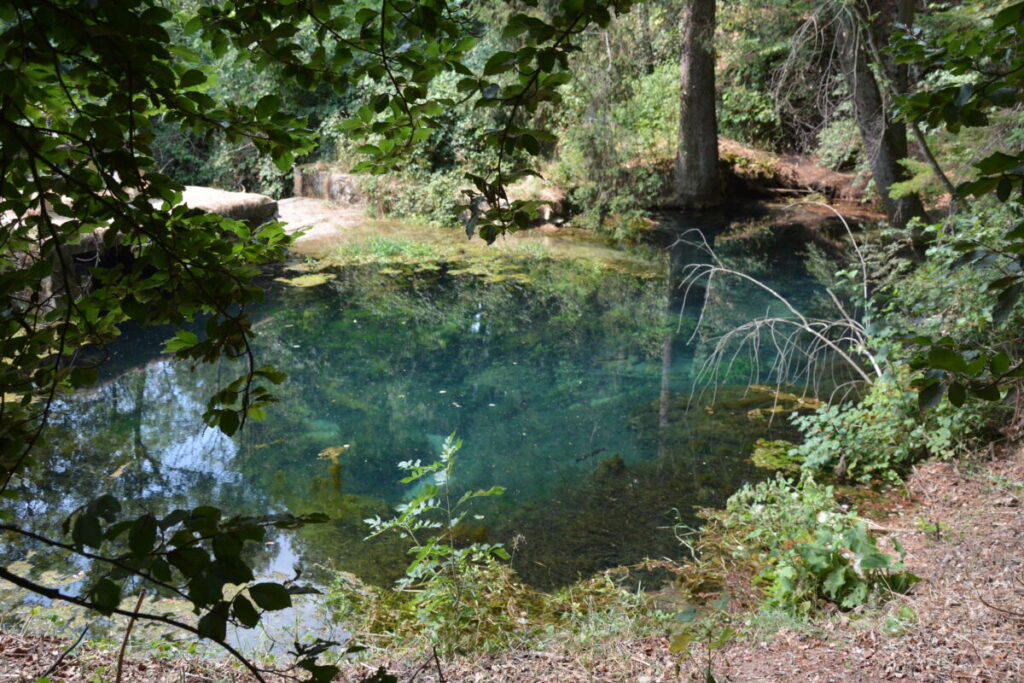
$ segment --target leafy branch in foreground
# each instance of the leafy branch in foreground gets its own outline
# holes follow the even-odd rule
[[[225,649],[260,680],[274,670],[262,668],[241,654],[228,640],[228,628],[250,629],[258,625],[263,613],[292,607],[292,596],[317,592],[294,579],[284,583],[258,582],[243,557],[247,544],[262,545],[268,528],[286,529],[326,521],[325,515],[242,517],[222,519],[220,511],[207,505],[190,510],[179,509],[159,518],[149,513],[133,519],[120,519],[121,505],[113,496],[103,496],[76,510],[62,525],[71,542],[56,541],[9,523],[0,524],[0,531],[21,536],[49,547],[65,550],[93,562],[97,574],[80,594],[66,594],[0,567],[0,577],[22,588],[55,600],[61,600],[108,615],[116,614],[167,625],[210,640]],[[136,587],[149,588],[158,596],[181,598],[191,604],[198,620],[193,624],[158,611],[126,610],[120,604]],[[313,681],[329,681],[337,672],[337,667],[317,665],[316,656],[335,643],[319,642],[325,647],[318,649],[296,643],[297,666],[309,672]]]
[[[239,361],[238,375],[212,394],[203,419],[230,436],[276,401],[268,386],[285,380],[283,373],[257,362],[250,344],[254,329],[245,308],[264,297],[253,281],[264,264],[282,260],[291,241],[280,224],[251,225],[190,209],[182,203],[182,187],[161,172],[155,161],[157,126],[174,126],[200,138],[250,145],[285,171],[316,143],[308,122],[291,116],[276,94],[248,103],[212,97],[210,63],[230,53],[306,88],[348,93],[358,86],[372,98],[351,115],[350,133],[375,140],[362,150],[368,159],[359,170],[375,171],[393,167],[410,146],[441,125],[436,117],[455,102],[431,96],[429,83],[445,71],[462,74],[461,91],[480,106],[510,109],[506,122],[483,135],[499,152],[499,164],[476,185],[492,204],[478,228],[489,239],[523,224],[529,205],[504,206],[504,185],[523,173],[507,168],[514,154],[536,155],[545,133],[516,127],[518,113],[558,98],[556,88],[565,82],[574,39],[589,23],[607,24],[613,11],[626,11],[628,1],[564,0],[547,17],[532,9],[511,18],[505,38],[522,40],[520,49],[484,56],[482,75],[468,65],[481,27],[472,19],[470,3],[383,0],[378,7],[339,0],[242,0],[214,3],[101,0],[84,4],[73,0],[0,1],[0,358],[0,496],[16,496],[18,480],[47,475],[31,467],[59,396],[97,383],[107,344],[117,338],[125,323],[178,327],[165,349],[186,362]],[[21,536],[99,565],[102,575],[84,594],[66,597],[77,604],[113,614],[131,582],[143,582],[186,598],[200,614],[199,625],[181,628],[224,645],[226,624],[253,625],[263,609],[279,609],[292,588],[257,583],[249,592],[223,596],[224,586],[253,580],[240,549],[261,537],[266,527],[314,522],[313,518],[225,520],[213,507],[121,521],[115,500],[101,497],[75,513],[68,522],[69,543],[11,523],[1,529],[6,536]],[[317,678],[328,675],[312,661],[326,646],[296,647],[299,663]],[[57,596],[56,591],[4,568],[5,578],[42,595]],[[102,548],[127,538],[127,549],[104,554]],[[201,331],[180,329],[200,321]]]
[[[1019,109],[1024,85],[1024,43],[1021,39],[1024,3],[1018,2],[978,13],[969,26],[930,39],[921,30],[905,31],[895,39],[892,48],[899,62],[918,65],[923,74],[944,73],[942,84],[924,88],[898,102],[905,119],[957,134],[964,128],[988,126],[997,115]],[[974,176],[957,186],[955,199],[993,197],[1012,211],[1014,219],[1005,225],[1005,235],[1000,245],[962,238],[955,246],[963,255],[952,266],[968,267],[992,273],[986,288],[990,300],[992,328],[997,334],[1019,322],[1018,304],[1024,287],[1024,225],[1019,198],[1024,192],[1024,150],[1005,147],[988,153],[973,163]],[[997,401],[1024,376],[1024,364],[1021,359],[984,343],[964,343],[949,335],[916,334],[907,339],[919,349],[911,365],[921,371],[917,381],[920,405],[925,408],[935,407],[945,394],[953,405],[962,406],[969,395],[989,401]],[[956,229],[951,222],[946,229]]]

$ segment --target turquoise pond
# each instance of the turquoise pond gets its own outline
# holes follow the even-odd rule
[[[692,247],[640,250],[646,267],[626,271],[590,261],[552,258],[538,252],[486,268],[452,259],[424,267],[351,266],[334,270],[326,284],[300,289],[272,282],[267,302],[256,309],[258,358],[289,373],[265,421],[251,423],[233,439],[203,425],[201,416],[207,396],[241,370],[231,363],[191,368],[158,353],[165,331],[129,331],[111,350],[112,360],[102,385],[60,401],[40,464],[53,474],[24,493],[22,513],[44,529],[93,496],[112,492],[134,508],[160,511],[208,503],[236,513],[325,511],[333,521],[294,532],[281,532],[255,558],[261,569],[288,572],[297,563],[313,574],[338,568],[384,584],[400,575],[407,559],[398,539],[364,540],[367,516],[384,515],[412,494],[396,468],[399,461],[435,459],[446,434],[463,439],[451,485],[456,491],[502,485],[505,495],[482,500],[461,531],[465,540],[486,540],[514,547],[514,566],[530,583],[547,587],[648,556],[683,555],[672,528],[676,522],[694,523],[693,506],[719,506],[741,483],[766,476],[748,462],[755,438],[787,434],[787,421],[757,419],[757,408],[773,404],[771,395],[748,386],[766,380],[769,353],[756,365],[743,353],[721,372],[715,395],[695,381],[713,335],[773,309],[771,300],[756,289],[726,282],[683,292],[677,279],[687,263],[704,258]],[[808,307],[814,294],[792,232],[718,241],[720,253]],[[694,336],[695,318],[704,309],[703,326]]]

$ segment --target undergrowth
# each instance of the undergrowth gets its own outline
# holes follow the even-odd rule
[[[499,544],[461,541],[461,530],[473,499],[503,494],[501,487],[465,492],[457,497],[449,484],[455,465],[455,453],[462,444],[451,436],[445,443],[439,458],[435,463],[405,462],[398,466],[410,474],[401,481],[416,485],[412,499],[396,508],[396,516],[387,520],[376,518],[366,520],[372,535],[397,534],[412,541],[411,560],[405,575],[392,587],[374,587],[349,574],[337,573],[327,593],[326,605],[332,621],[346,625],[355,640],[373,650],[412,651],[434,648],[445,656],[543,646],[569,639],[581,651],[612,638],[653,633],[666,616],[658,612],[643,593],[627,590],[616,579],[616,571],[605,572],[551,593],[541,592],[523,583],[507,563],[510,554]]]

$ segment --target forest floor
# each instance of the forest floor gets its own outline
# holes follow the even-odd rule
[[[907,552],[906,567],[923,579],[908,596],[897,596],[880,607],[836,613],[807,624],[790,623],[770,634],[764,620],[751,617],[749,631],[713,656],[712,669],[717,681],[751,682],[772,681],[844,682],[849,681],[1024,681],[1024,516],[1020,507],[1024,489],[1024,446],[997,448],[972,461],[924,463],[915,468],[905,487],[891,490],[867,506],[877,532],[898,539]],[[706,653],[697,648],[687,660],[668,651],[669,634],[633,640],[615,639],[581,649],[568,640],[541,651],[514,651],[445,661],[441,666],[428,654],[389,661],[384,657],[349,667],[338,680],[361,681],[382,664],[401,681],[436,682],[628,681],[640,683],[702,680]],[[177,656],[169,658],[128,656],[123,681],[249,681],[233,664]],[[58,638],[7,633],[0,638],[0,681],[33,681],[49,668],[69,643]],[[51,675],[53,681],[114,681],[116,647],[84,646],[65,658]]]

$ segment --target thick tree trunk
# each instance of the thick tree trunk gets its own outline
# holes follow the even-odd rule
[[[892,185],[907,178],[906,170],[897,162],[908,156],[906,127],[890,120],[874,74],[868,63],[868,45],[863,31],[869,29],[859,26],[853,21],[841,21],[837,32],[841,65],[853,99],[854,114],[867,154],[876,188],[881,196],[889,222],[898,227],[905,227],[912,218],[926,216],[922,203],[916,194],[894,199],[889,196]]]
[[[680,123],[680,138],[675,170],[675,195],[673,203],[681,208],[709,208],[721,203],[721,184],[719,176],[715,84],[715,59],[713,41],[715,26],[715,0],[685,0],[682,18],[682,36]]]

